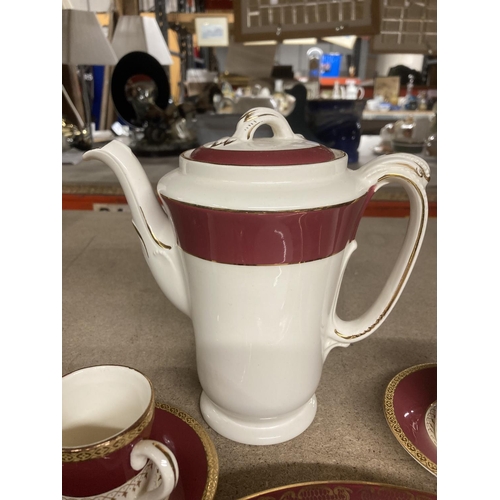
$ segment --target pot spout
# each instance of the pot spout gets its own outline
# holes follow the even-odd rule
[[[129,147],[119,141],[114,140],[102,148],[90,150],[83,155],[84,160],[94,159],[101,161],[112,169],[120,182],[132,214],[132,222],[141,240],[144,255],[151,271],[162,291],[177,308],[189,316],[190,305],[189,294],[187,289],[183,262],[177,245],[175,232],[172,223],[161,207],[155,195],[150,182],[143,168]]]

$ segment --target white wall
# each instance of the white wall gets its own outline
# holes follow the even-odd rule
[[[353,51],[343,47],[323,42],[312,45],[278,45],[276,56],[276,65],[291,65],[294,72],[300,72],[304,76],[308,76],[309,62],[306,52],[312,47],[319,47],[325,54],[332,53],[340,53],[344,55],[342,58],[340,73],[342,75],[348,75],[348,69],[346,54],[352,55]]]
[[[78,10],[88,10],[96,12],[107,12],[110,6],[110,0],[63,0],[63,6],[66,8],[72,8]]]
[[[287,45],[279,44],[276,50],[275,65],[291,65],[294,72],[300,72],[303,76],[307,76],[308,72],[308,63],[307,52],[310,47],[319,47],[325,53],[336,52],[344,54],[341,65],[341,76],[345,76],[348,74],[347,55],[353,55],[353,50],[324,42],[313,45]],[[391,68],[398,65],[404,65],[421,73],[423,66],[424,56],[419,54],[379,54],[375,55],[365,54],[360,63],[367,65],[367,56],[376,57],[375,70],[378,76],[386,76]],[[226,47],[220,47],[215,49],[216,56],[219,62],[220,70],[224,71],[226,57],[228,48]],[[373,74],[365,74],[365,68],[357,68],[357,74],[363,78],[372,78]]]
[[[303,76],[307,76],[309,66],[308,62],[307,51],[312,47],[318,47],[325,53],[339,53],[344,54],[341,65],[341,75],[348,75],[347,59],[345,55],[354,53],[352,50],[336,45],[322,42],[312,45],[289,45],[279,44],[276,49],[275,65],[292,66],[292,71],[302,73]],[[226,47],[216,47],[215,52],[222,73],[225,69],[225,64],[228,48]]]

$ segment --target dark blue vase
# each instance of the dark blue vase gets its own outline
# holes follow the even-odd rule
[[[360,143],[361,133],[361,120],[366,100],[346,100],[314,99],[307,101],[306,108],[306,121],[308,126],[320,143],[328,147],[344,151],[348,156],[348,163],[354,163],[358,161],[358,148]]]

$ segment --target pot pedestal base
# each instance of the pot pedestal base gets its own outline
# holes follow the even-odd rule
[[[242,416],[226,411],[209,399],[203,391],[200,400],[200,406],[203,417],[209,426],[222,436],[240,443],[254,445],[268,445],[281,443],[292,439],[306,430],[314,419],[317,409],[317,403],[315,395],[303,406],[292,412],[276,417],[262,419]]]

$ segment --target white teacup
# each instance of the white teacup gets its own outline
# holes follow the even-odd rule
[[[62,377],[62,486],[63,500],[70,499],[102,500],[122,496],[129,500],[167,500],[177,483],[179,474],[176,458],[164,443],[149,439],[153,423],[155,407],[154,391],[151,381],[139,371],[128,367],[115,365],[103,365],[79,369]]]

